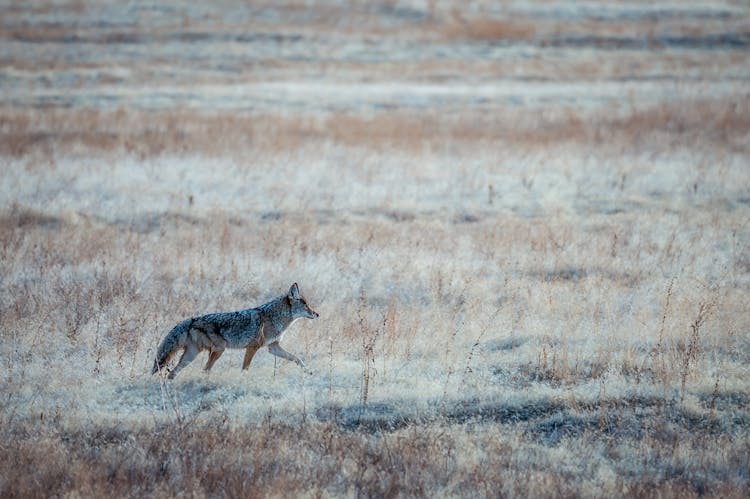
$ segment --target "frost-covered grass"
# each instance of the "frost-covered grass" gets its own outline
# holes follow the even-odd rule
[[[748,255],[747,201],[733,193],[748,185],[740,167],[719,164],[731,186],[710,175],[706,194],[684,180],[699,176],[698,167],[667,157],[626,170],[627,159],[600,157],[590,176],[557,174],[562,165],[592,164],[569,147],[565,156],[520,158],[528,165],[493,166],[478,153],[471,173],[445,167],[401,168],[426,159],[372,151],[379,164],[367,188],[367,171],[314,154],[306,148],[304,168],[287,155],[247,164],[193,157],[119,158],[97,169],[78,159],[27,170],[12,159],[4,177],[6,203],[2,220],[2,346],[5,448],[4,490],[27,494],[75,490],[88,495],[115,485],[119,493],[213,494],[220,482],[229,496],[249,490],[343,494],[388,492],[473,494],[480,490],[522,495],[568,494],[695,493],[718,490],[737,495],[748,485]],[[322,317],[295,324],[285,339],[287,349],[305,358],[314,375],[261,351],[249,372],[240,372],[242,351],[227,352],[208,376],[201,371],[202,356],[170,384],[148,375],[155,348],[165,331],[185,316],[255,306],[283,291],[295,280]],[[625,187],[606,181],[615,165],[625,170]],[[23,460],[46,463],[28,476],[14,464]],[[644,188],[649,176],[660,179],[658,194]],[[339,147],[342,157],[359,154]]]
[[[733,28],[748,12],[734,3],[684,6],[663,19],[647,6],[604,3],[598,17],[563,1],[557,10],[513,4],[514,25],[489,5],[459,15],[441,2],[353,9],[367,27],[361,32],[327,22],[336,2],[320,6],[318,17],[277,7],[257,8],[265,33],[275,27],[286,36],[274,53],[273,37],[258,37],[259,48],[276,54],[264,88],[307,88],[316,98],[276,94],[254,109],[206,108],[162,85],[174,70],[146,71],[160,55],[193,54],[196,60],[165,59],[196,78],[190,92],[219,105],[233,86],[213,67],[248,52],[214,51],[209,68],[193,64],[242,17],[187,16],[181,25],[167,24],[164,47],[133,36],[163,15],[161,9],[130,27],[118,4],[101,3],[125,24],[103,41],[90,11],[59,15],[60,26],[29,32],[20,20],[8,52],[13,63],[7,78],[28,78],[27,101],[0,107],[0,443],[0,496],[356,496],[745,496],[750,483],[750,312],[750,163],[746,52],[732,48],[592,49],[578,51],[552,43],[583,32],[605,37],[616,20],[658,37],[671,31],[697,37]],[[228,351],[206,375],[204,353],[171,383],[148,374],[159,339],[178,321],[188,316],[257,306],[287,289],[296,281],[321,318],[296,322],[283,340],[284,347],[304,359],[312,375],[261,350],[246,373],[240,370],[243,351]],[[88,97],[69,108],[30,105],[38,91]],[[41,71],[70,83],[68,72],[97,75],[69,93],[32,76]],[[41,46],[76,51],[87,63],[49,67]],[[314,59],[295,63],[299,43],[329,53],[328,65]],[[7,15],[42,23],[51,13],[18,9]],[[413,44],[423,44],[446,59],[415,58]],[[390,40],[392,51],[368,49],[368,36]],[[385,92],[369,97],[359,83],[371,77]],[[79,19],[78,41],[63,40],[72,19]],[[499,70],[517,68],[507,84],[493,84]],[[482,80],[477,102],[463,90]],[[91,104],[109,84],[109,104]],[[399,46],[400,23],[415,24]],[[377,54],[385,58],[376,69],[364,64]],[[145,106],[155,94],[169,105]],[[313,74],[327,84],[308,88]],[[347,91],[318,94],[326,85]],[[413,67],[429,71],[426,85]],[[101,74],[123,78],[116,85]]]

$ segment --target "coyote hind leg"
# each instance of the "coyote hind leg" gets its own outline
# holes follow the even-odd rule
[[[179,371],[195,359],[199,351],[197,347],[191,345],[186,348],[183,354],[175,368],[170,372],[168,378],[173,379]]]
[[[206,372],[210,371],[215,362],[216,362],[223,353],[225,351],[221,350],[210,350],[209,353],[208,359],[204,369]]]
[[[246,348],[246,352],[243,361],[242,370],[246,370],[255,354],[259,350],[260,346],[256,344],[252,344]]]

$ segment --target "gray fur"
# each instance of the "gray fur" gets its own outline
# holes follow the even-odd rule
[[[272,354],[285,359],[293,361],[304,368],[304,363],[294,355],[282,349],[279,343],[288,327],[298,318],[315,318],[320,315],[310,308],[295,282],[286,294],[280,296],[261,306],[234,312],[214,313],[185,320],[179,323],[165,336],[160,345],[154,363],[152,374],[165,370],[173,355],[183,349],[183,354],[176,367],[169,372],[169,378],[173,377],[202,351],[209,351],[209,360],[204,368],[208,371],[225,349],[247,349],[243,369],[247,368],[252,357],[259,348],[267,346]]]

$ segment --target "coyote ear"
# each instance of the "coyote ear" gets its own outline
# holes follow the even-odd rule
[[[296,300],[300,298],[299,288],[298,287],[297,283],[294,283],[291,287],[289,291],[289,296]]]

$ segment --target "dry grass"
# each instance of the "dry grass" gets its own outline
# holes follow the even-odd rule
[[[639,494],[676,496],[715,493],[741,497],[747,485],[748,395],[744,367],[748,361],[746,294],[748,278],[746,208],[708,223],[717,212],[702,215],[687,206],[683,212],[692,222],[674,225],[674,238],[663,235],[672,215],[596,215],[587,222],[563,214],[526,219],[498,212],[479,214],[479,221],[407,212],[230,213],[135,215],[125,224],[84,214],[53,216],[15,206],[2,218],[4,409],[4,495],[68,494],[98,495],[104,489],[124,495],[160,494],[231,495],[255,493],[459,495]],[[183,316],[258,304],[297,278],[322,319],[297,326],[286,342],[317,372],[313,377],[261,353],[250,374],[239,372],[240,353],[227,353],[209,377],[192,365],[177,382],[164,385],[146,374],[160,336]],[[702,249],[715,240],[726,263],[714,269],[716,254]],[[33,477],[18,472],[18,463],[35,462]],[[640,224],[636,239],[625,235],[632,224]]]
[[[620,108],[589,112],[566,109],[533,112],[509,108],[490,113],[437,114],[432,112],[414,113],[394,111],[377,113],[366,116],[344,113],[312,114],[290,117],[268,114],[207,113],[198,111],[172,110],[157,113],[133,110],[100,111],[96,110],[54,110],[30,112],[7,109],[0,116],[0,152],[11,157],[29,156],[48,159],[64,154],[94,155],[103,154],[129,154],[142,158],[166,154],[199,154],[205,156],[241,156],[249,152],[271,153],[286,149],[292,150],[326,141],[348,147],[364,147],[380,150],[397,148],[414,153],[426,148],[439,149],[450,142],[470,147],[474,144],[498,143],[526,150],[558,143],[611,151],[636,148],[671,151],[689,146],[703,148],[723,147],[729,151],[746,153],[750,129],[750,112],[746,100],[734,98],[724,99],[700,99],[643,106],[623,102]]]
[[[533,22],[521,20],[501,20],[489,18],[481,18],[468,20],[462,17],[461,12],[457,10],[452,12],[453,22],[448,23],[443,29],[445,37],[452,39],[484,40],[505,41],[512,41],[533,39],[537,29]]]
[[[716,483],[705,477],[717,473],[713,466],[685,466],[678,456],[716,445],[689,432],[677,443],[657,429],[647,429],[644,436],[653,447],[670,449],[644,456],[629,466],[652,466],[656,462],[675,467],[676,479],[665,482],[659,472],[641,477],[636,483],[614,480],[606,465],[582,472],[573,464],[568,472],[586,476],[582,481],[571,481],[563,474],[548,473],[557,466],[559,457],[545,445],[531,444],[495,426],[482,424],[413,426],[391,432],[343,431],[333,423],[281,423],[271,419],[239,428],[219,420],[182,427],[174,424],[135,428],[105,427],[86,433],[70,430],[45,431],[14,446],[4,462],[18,465],[3,468],[10,489],[23,496],[79,494],[91,496],[126,490],[134,496],[158,494],[172,497],[177,490],[199,496],[245,496],[268,492],[272,495],[398,495],[423,496],[435,491],[450,495],[508,495],[519,496],[605,494],[646,496],[689,497],[704,494],[741,497],[742,491],[728,483]],[[605,436],[586,420],[577,440],[589,447],[604,448],[607,454],[633,453],[634,449],[621,443],[620,439]],[[39,474],[40,482],[18,481],[17,466],[33,466],[40,461],[50,464]],[[746,466],[747,457],[731,452],[704,456],[707,461],[718,458],[728,465]],[[586,458],[585,453],[571,453],[570,459]],[[561,420],[549,424],[562,426],[570,422]],[[613,428],[619,423],[608,421]]]
[[[80,6],[55,12],[49,31],[40,28],[53,11],[45,6],[5,8],[0,164],[0,496],[448,496],[745,497],[750,486],[750,313],[750,197],[747,56],[741,49],[694,47],[633,48],[633,39],[736,32],[748,9],[731,3],[674,11],[604,2],[599,17],[562,1],[517,11],[488,4],[456,13],[451,3],[357,5],[344,20],[336,3],[310,10],[295,6],[244,4],[226,12],[167,3],[180,22],[165,25],[161,9],[132,19],[114,2],[109,20],[130,19],[123,26],[99,27],[97,12]],[[240,372],[242,351],[227,351],[208,376],[200,370],[204,355],[171,383],[148,375],[158,341],[176,322],[191,315],[257,306],[296,282],[322,317],[294,324],[283,346],[303,358],[314,375],[260,351],[249,372]],[[142,42],[152,27],[159,44]],[[301,58],[300,44],[318,56]]]

